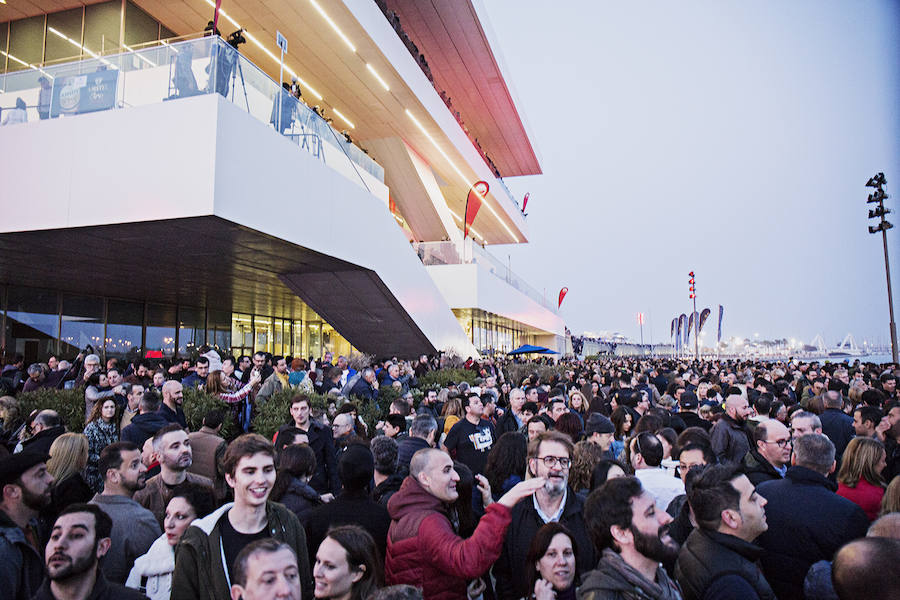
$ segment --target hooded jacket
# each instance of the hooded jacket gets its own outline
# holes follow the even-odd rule
[[[224,564],[224,555],[219,522],[235,504],[229,502],[204,518],[194,521],[184,534],[176,550],[176,563],[172,581],[172,600],[216,600],[230,597],[231,582]],[[296,515],[279,503],[266,502],[267,528],[271,537],[290,545],[297,553],[303,598],[313,598],[312,576],[307,553],[306,535]]]
[[[657,568],[655,581],[649,581],[623,560],[619,554],[608,548],[603,551],[602,557],[595,570],[590,571],[577,591],[577,600],[681,600],[680,589],[661,566]]]
[[[0,511],[0,577],[0,588],[3,592],[4,597],[14,600],[29,600],[37,591],[45,576],[44,562],[42,557],[34,547],[28,542],[22,529],[17,526],[4,512]],[[32,528],[36,530],[38,521],[32,520]]]
[[[388,510],[392,520],[389,530],[385,563],[385,585],[409,584],[422,589],[424,600],[458,600],[467,598],[466,581],[483,575],[500,554],[505,532],[511,520],[510,510],[497,502],[488,506],[473,534],[467,539],[460,538],[454,530],[449,519],[447,506],[423,488],[414,477],[407,477],[388,503]]]
[[[140,449],[146,441],[162,428],[170,423],[161,414],[154,412],[152,413],[143,413],[134,416],[130,424],[123,429],[120,436],[121,441],[126,441],[134,443]]]
[[[147,553],[137,558],[127,578],[126,587],[141,591],[151,600],[170,600],[172,577],[175,566],[175,557],[174,550],[164,534],[154,541]]]

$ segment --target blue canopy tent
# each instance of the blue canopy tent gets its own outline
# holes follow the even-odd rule
[[[533,345],[525,344],[509,352],[508,355],[517,355],[533,353],[536,354],[558,354],[558,352],[553,351],[545,347],[535,346]]]

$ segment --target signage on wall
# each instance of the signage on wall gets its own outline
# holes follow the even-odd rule
[[[57,117],[64,114],[78,114],[113,109],[115,102],[119,70],[111,70],[99,70],[93,73],[58,77],[54,80],[52,93],[51,108],[51,117]]]

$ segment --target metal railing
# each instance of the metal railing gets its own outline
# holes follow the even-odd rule
[[[541,293],[531,286],[522,278],[514,273],[510,268],[477,244],[466,242],[466,246],[463,251],[452,241],[441,242],[413,242],[412,247],[425,266],[465,264],[477,264],[496,277],[504,281],[509,285],[537,302],[549,310],[556,313],[558,308]]]

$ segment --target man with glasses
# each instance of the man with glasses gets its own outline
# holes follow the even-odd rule
[[[569,530],[579,550],[576,567],[577,573],[585,573],[597,565],[593,544],[586,528],[583,516],[583,502],[567,484],[573,449],[573,444],[567,435],[554,431],[549,431],[540,434],[528,444],[527,467],[531,476],[544,479],[544,484],[533,495],[518,502],[512,510],[512,521],[507,531],[502,552],[494,567],[493,573],[497,580],[496,590],[499,600],[512,600],[530,596],[532,591],[527,589],[526,579],[523,574],[527,554],[532,541],[539,528],[550,521],[559,522]]]
[[[791,459],[792,447],[791,433],[781,422],[775,419],[768,419],[758,424],[753,432],[754,446],[745,456],[743,462],[745,474],[754,486],[766,481],[779,480],[784,477]]]

